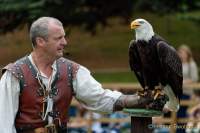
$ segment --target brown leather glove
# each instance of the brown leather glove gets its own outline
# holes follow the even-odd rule
[[[136,94],[132,95],[124,95],[120,96],[118,100],[115,103],[113,109],[114,107],[114,111],[120,111],[124,108],[142,108],[149,109],[162,110],[165,104],[168,100],[168,97],[166,95],[160,96],[155,100],[154,100],[152,95],[147,95],[144,97],[140,96]]]
[[[154,101],[147,105],[148,110],[149,109],[153,109],[156,110],[163,111],[163,108],[166,103],[169,99],[167,95],[160,95],[159,98],[158,96],[156,100],[152,100]]]
[[[153,102],[153,97],[150,96],[142,97],[136,94],[132,95],[123,95],[119,97],[119,99],[115,102],[114,107],[114,111],[120,111],[124,108],[144,108],[149,104]]]

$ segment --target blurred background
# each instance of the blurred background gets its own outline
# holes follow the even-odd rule
[[[200,0],[122,0],[53,0],[0,0],[0,65],[1,69],[5,65],[27,54],[29,54],[32,49],[28,31],[32,21],[42,16],[49,16],[58,18],[64,24],[67,37],[68,45],[65,50],[65,57],[68,58],[85,66],[90,70],[95,78],[102,83],[130,83],[137,82],[134,75],[130,70],[128,62],[128,49],[130,41],[135,38],[135,32],[130,30],[130,22],[137,18],[143,18],[149,21],[152,25],[155,32],[167,40],[173,47],[178,48],[180,45],[185,44],[190,47],[194,58],[198,66],[200,66]]]
[[[134,81],[133,76],[129,75],[128,54],[128,49],[130,40],[135,38],[134,31],[130,31],[130,22],[137,18],[143,18],[148,20],[154,28],[155,32],[167,40],[170,44],[176,48],[182,44],[186,44],[190,46],[197,64],[200,64],[200,50],[199,46],[200,38],[200,1],[198,0],[139,0],[82,0],[79,1],[69,0],[1,0],[0,5],[0,62],[1,66],[14,61],[18,58],[23,56],[31,51],[31,45],[29,39],[28,29],[33,20],[34,20],[41,16],[50,16],[55,17],[62,21],[65,26],[66,34],[67,34],[68,46],[65,52],[65,56],[89,68],[93,73],[94,71],[97,79],[103,82],[116,81],[125,82]],[[106,73],[111,73],[112,78],[108,77]]]

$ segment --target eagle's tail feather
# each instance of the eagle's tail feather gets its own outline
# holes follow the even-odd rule
[[[175,111],[176,113],[179,109],[180,108],[179,101],[172,90],[172,88],[168,85],[167,84],[164,88],[164,93],[169,97],[169,101],[165,104],[164,108],[166,108],[170,110],[171,111]]]

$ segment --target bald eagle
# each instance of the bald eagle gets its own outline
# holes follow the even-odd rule
[[[177,111],[179,108],[179,104],[180,98],[182,94],[182,83],[183,79],[182,72],[182,64],[180,59],[175,49],[166,42],[163,38],[156,34],[155,34],[151,25],[149,22],[143,19],[137,19],[131,22],[131,29],[135,29],[135,40],[130,41],[129,52],[129,62],[131,70],[134,71],[135,74],[144,91],[148,90],[152,90],[156,91],[155,98],[160,94],[159,89],[168,96],[169,100],[165,105],[165,109],[166,108],[172,111]]]

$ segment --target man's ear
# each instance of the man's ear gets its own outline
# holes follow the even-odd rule
[[[36,37],[36,44],[39,46],[43,47],[45,44],[45,39],[41,37]]]

